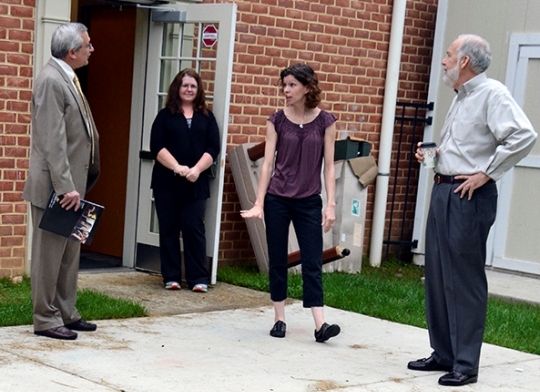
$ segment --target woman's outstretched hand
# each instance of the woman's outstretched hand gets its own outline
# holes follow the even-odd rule
[[[263,215],[263,208],[259,206],[255,205],[255,206],[248,210],[241,210],[240,213],[242,217],[246,219],[251,218],[257,218],[262,219]]]

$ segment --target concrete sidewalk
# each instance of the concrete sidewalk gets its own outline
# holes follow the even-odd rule
[[[498,297],[510,301],[524,302],[540,306],[540,279],[526,275],[516,274],[506,272],[497,270],[487,269],[486,272],[488,280],[488,290],[491,297]]]
[[[405,367],[408,361],[430,354],[428,335],[426,330],[326,307],[327,322],[341,324],[343,334],[323,344],[314,342],[311,314],[297,301],[292,301],[287,307],[287,335],[285,339],[275,339],[267,335],[273,320],[273,309],[268,305],[234,309],[206,311],[135,319],[99,321],[97,332],[81,333],[76,341],[67,342],[34,336],[32,326],[0,328],[0,391],[110,391],[143,392],[168,390],[278,392],[331,391],[450,391],[459,389],[439,386],[436,382],[443,372],[412,372]],[[462,391],[533,391],[540,385],[540,357],[484,343],[478,383],[458,388]],[[517,289],[537,293],[539,280],[489,271],[490,289],[496,295],[515,298]],[[209,303],[215,299],[225,288],[206,293]],[[235,288],[235,297],[249,296],[250,290]],[[182,289],[178,294],[193,300],[195,294]],[[103,281],[104,274],[96,278]]]

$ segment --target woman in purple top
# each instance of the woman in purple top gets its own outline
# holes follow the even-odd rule
[[[241,211],[242,218],[262,218],[264,211],[269,258],[270,291],[275,311],[275,323],[269,334],[274,337],[284,338],[286,331],[284,302],[287,296],[288,258],[288,234],[291,221],[294,226],[300,249],[303,280],[303,306],[311,309],[315,324],[315,341],[324,342],[340,333],[340,327],[334,324],[330,325],[325,322],[323,308],[322,265],[323,242],[322,231],[328,232],[335,222],[335,173],[334,168],[335,116],[317,107],[320,101],[321,90],[318,86],[318,79],[312,68],[304,64],[296,64],[282,71],[280,75],[281,85],[286,101],[286,107],[272,114],[268,119],[264,158],[255,205],[249,210]],[[321,172],[323,168],[327,202],[323,212],[321,194]]]

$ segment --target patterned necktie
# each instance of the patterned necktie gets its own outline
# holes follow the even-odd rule
[[[94,133],[90,119],[90,113],[87,104],[87,102],[81,88],[77,75],[75,75],[73,79],[73,81],[75,85],[80,97],[83,104],[87,125],[88,123],[89,132],[91,140],[91,163],[94,163]]]

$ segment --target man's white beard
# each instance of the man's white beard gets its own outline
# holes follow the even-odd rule
[[[455,84],[456,84],[459,77],[459,64],[457,64],[454,68],[446,70],[446,72],[444,76],[443,77],[443,82],[449,87],[454,88]]]

